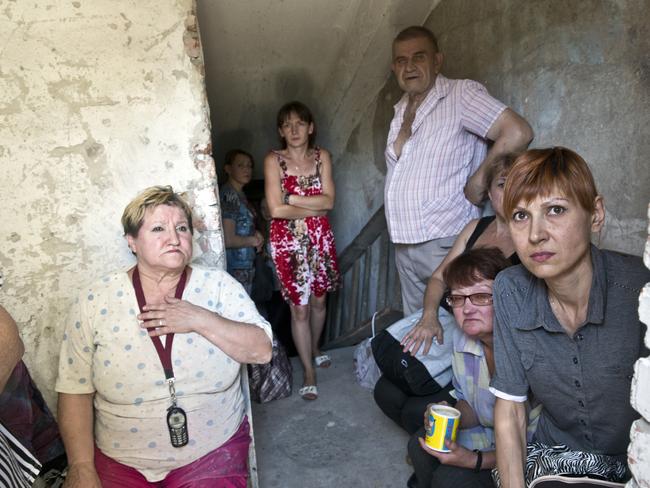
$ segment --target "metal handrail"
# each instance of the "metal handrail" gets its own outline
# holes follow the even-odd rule
[[[328,310],[325,331],[323,335],[324,349],[353,345],[369,335],[370,331],[371,318],[374,312],[378,312],[375,322],[376,329],[380,330],[402,317],[399,282],[394,257],[394,247],[389,238],[383,205],[375,213],[359,233],[340,255],[338,259],[343,285],[340,290],[331,294],[328,301]]]

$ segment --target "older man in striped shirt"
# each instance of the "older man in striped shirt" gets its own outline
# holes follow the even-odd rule
[[[410,314],[422,307],[423,294],[429,277],[444,258],[461,230],[470,220],[479,216],[479,206],[486,196],[485,171],[489,165],[507,154],[524,150],[533,138],[532,129],[522,117],[488,94],[483,86],[471,80],[451,80],[439,74],[442,62],[435,35],[425,27],[413,26],[402,30],[394,40],[392,70],[404,94],[395,107],[395,114],[391,124],[385,153],[388,171],[385,189],[385,209],[391,241],[396,245],[396,261],[401,283],[404,312]],[[420,339],[432,339],[433,329],[425,324],[418,324]]]

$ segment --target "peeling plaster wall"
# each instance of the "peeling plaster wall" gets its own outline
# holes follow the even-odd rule
[[[4,276],[0,300],[17,321],[27,350],[25,359],[50,404],[55,399],[52,390],[57,370],[58,350],[68,306],[80,285],[116,268],[127,268],[134,262],[121,235],[120,218],[123,208],[141,190],[154,184],[170,184],[178,191],[186,192],[198,216],[195,255],[210,265],[221,266],[223,259],[219,211],[214,189],[215,177],[210,148],[209,112],[204,90],[204,75],[193,0],[160,1],[94,0],[56,2],[49,0],[16,1],[0,0],[0,219],[3,223],[0,239],[0,271]]]
[[[425,24],[437,34],[445,59],[442,72],[451,78],[471,78],[484,83],[490,92],[526,117],[537,134],[532,146],[563,145],[576,150],[589,162],[607,206],[608,217],[600,246],[640,255],[645,241],[645,207],[650,197],[650,140],[647,128],[650,124],[650,28],[647,23],[650,0],[576,0],[569,2],[554,0],[527,1],[521,0],[443,0],[436,5]],[[382,202],[385,167],[382,153],[393,105],[400,94],[391,79],[350,134],[346,149],[335,169],[337,189],[334,229],[341,251]]]

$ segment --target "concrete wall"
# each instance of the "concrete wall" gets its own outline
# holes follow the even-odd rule
[[[526,117],[537,134],[532,146],[563,145],[578,151],[590,164],[606,202],[608,217],[600,244],[604,247],[641,255],[646,236],[644,214],[650,195],[650,140],[647,135],[650,118],[650,67],[647,54],[650,50],[650,28],[647,24],[650,0],[574,0],[570,2],[555,0],[526,1],[522,0],[442,0],[433,10],[425,24],[437,34],[445,59],[442,72],[450,77],[475,79],[485,84],[490,92]],[[334,213],[334,229],[341,249],[354,237],[360,227],[381,203],[385,170],[382,153],[393,105],[400,95],[391,79],[373,103],[368,106],[360,122],[350,133],[346,150],[336,161],[337,204]]]
[[[0,300],[17,321],[27,350],[25,359],[48,401],[52,403],[60,340],[68,306],[81,284],[117,268],[125,268],[134,262],[124,241],[119,221],[123,208],[139,191],[153,184],[172,184],[177,191],[185,191],[196,206],[199,232],[197,241],[209,252],[204,256],[210,264],[219,265],[222,253],[218,208],[209,206],[215,202],[213,163],[210,154],[209,112],[203,86],[203,70],[193,0],[162,2],[151,0],[84,0],[54,3],[49,0],[0,1],[0,219],[3,223],[0,238],[0,271],[4,276]]]
[[[262,159],[270,149],[280,146],[274,118],[281,105],[296,98],[304,102],[314,111],[318,132],[317,143],[337,155],[341,155],[351,132],[387,80],[386,67],[390,60],[390,44],[395,31],[408,25],[422,23],[439,0],[409,0],[408,4],[401,0],[246,0],[198,0],[198,10],[205,53],[208,95],[213,113],[219,116],[213,119],[216,159],[220,164],[226,151],[234,147],[241,147],[251,152],[256,160],[255,176],[262,178]]]
[[[16,317],[27,346],[27,360],[50,401],[63,319],[71,296],[81,283],[132,261],[121,236],[119,217],[125,204],[147,185],[163,183],[188,192],[200,215],[197,251],[209,264],[220,266],[223,258],[218,209],[210,205],[215,202],[207,104],[203,88],[203,67],[191,0],[169,2],[114,0],[82,0],[66,2],[0,0],[0,217],[4,223],[0,238],[0,272],[5,276],[0,301]],[[385,168],[383,153],[387,129],[399,91],[389,74],[390,40],[402,26],[423,21],[437,33],[446,56],[445,71],[448,76],[474,78],[486,84],[491,92],[525,115],[538,133],[534,145],[562,144],[577,149],[591,164],[608,206],[608,219],[601,245],[640,254],[645,236],[643,216],[650,194],[648,126],[650,122],[650,37],[647,24],[648,0],[606,1],[449,0],[405,3],[397,1],[361,0],[343,5],[338,16],[315,10],[304,3],[260,1],[254,12],[234,10],[244,2],[200,2],[241,16],[241,30],[233,30],[234,16],[228,24],[208,23],[212,44],[229,35],[240,40],[225,47],[231,62],[245,62],[249,52],[237,49],[250,43],[269,66],[286,57],[275,78],[258,80],[245,70],[224,72],[245,90],[242,94],[212,89],[218,96],[234,99],[237,112],[218,111],[228,123],[244,127],[265,149],[274,142],[273,113],[284,99],[303,96],[310,79],[319,81],[309,93],[322,126],[323,144],[334,152],[337,204],[331,216],[340,251],[382,203]],[[332,19],[328,36],[304,39],[298,31],[283,35],[282,14],[273,23],[270,16],[303,7],[303,16]],[[268,97],[268,110],[248,102],[256,85],[265,81],[260,93]],[[317,75],[294,69],[297,56],[319,69]],[[216,129],[228,132],[225,122]],[[213,72],[220,73],[214,57]]]

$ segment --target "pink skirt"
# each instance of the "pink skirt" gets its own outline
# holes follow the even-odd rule
[[[250,427],[245,416],[240,427],[225,444],[191,463],[173,470],[160,482],[149,482],[138,470],[118,462],[102,453],[99,449],[95,446],[95,467],[104,488],[148,488],[152,487],[163,488],[246,488],[248,475],[247,462],[250,439]]]

